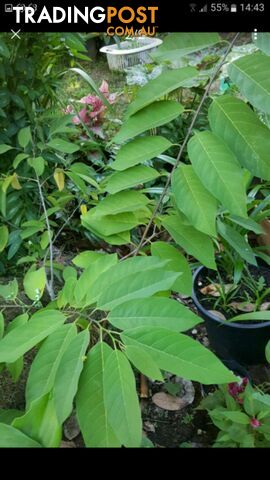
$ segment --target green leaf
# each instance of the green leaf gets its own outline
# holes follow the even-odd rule
[[[2,312],[0,312],[0,341],[4,335],[5,326],[5,322],[4,317]]]
[[[270,342],[269,340],[266,346],[265,355],[268,363],[270,364]]]
[[[142,373],[148,377],[153,380],[160,381],[164,381],[163,376],[160,370],[157,365],[152,358],[146,351],[139,347],[131,345],[128,345],[125,350],[125,353],[131,363]]]
[[[134,166],[143,162],[148,161],[156,157],[165,151],[173,145],[165,138],[161,136],[145,136],[137,138],[122,146],[118,152],[114,161],[111,166],[114,170],[122,171]]]
[[[26,409],[29,409],[32,402],[46,394],[52,390],[54,383],[56,374],[62,358],[71,341],[77,334],[75,324],[67,324],[62,326],[46,338],[38,352],[31,366],[30,372],[27,380],[25,396],[26,398]]]
[[[19,145],[23,148],[25,148],[32,140],[31,130],[30,127],[26,127],[22,129],[21,129],[18,134],[18,139]]]
[[[95,177],[96,173],[92,168],[85,164],[84,163],[76,162],[77,163],[73,163],[70,167],[70,171],[76,174],[86,182],[98,189],[99,189],[99,184],[91,177]]]
[[[37,176],[41,176],[43,174],[45,167],[45,162],[43,158],[44,157],[39,156],[39,157],[32,158],[28,158],[27,162],[29,166],[33,168],[34,169]]]
[[[60,327],[65,322],[65,316],[60,312],[55,310],[43,309],[33,315],[27,324],[22,325],[8,333],[0,342],[0,363],[5,362],[10,363],[14,362],[32,348]]]
[[[144,132],[170,122],[180,115],[184,111],[184,107],[180,104],[171,100],[164,100],[153,103],[141,110],[124,122],[124,123],[120,130],[113,139],[113,143],[120,144]]]
[[[262,394],[258,392],[254,392],[256,393],[253,393],[253,398],[258,401],[269,407],[270,407],[270,395],[268,394]]]
[[[213,353],[191,338],[180,333],[173,332],[164,328],[142,327],[138,327],[121,333],[122,341],[127,345],[134,345],[144,349],[153,359],[161,369],[187,379],[200,382],[204,384],[211,384],[215,383],[220,384],[236,381],[235,377],[221,362]]]
[[[7,362],[6,367],[10,374],[12,378],[13,382],[17,382],[22,372],[24,365],[24,360],[23,356],[19,358],[19,359],[12,363],[8,363]]]
[[[0,296],[1,296],[7,300],[15,300],[18,294],[18,283],[16,279],[12,280],[14,281],[10,281],[7,285],[1,285],[0,283]]]
[[[86,304],[91,301],[93,292],[93,288],[98,278],[101,274],[109,269],[114,265],[118,263],[117,254],[107,255],[105,254],[98,259],[83,272],[78,281],[74,290],[76,302],[80,304],[82,302]]]
[[[100,203],[97,207],[92,209],[81,217],[82,225],[86,228],[102,236],[108,236],[116,234],[130,230],[136,227],[140,223],[136,215],[132,212],[125,212],[114,215],[100,215],[99,208]]]
[[[241,165],[249,170],[253,175],[266,180],[270,180],[270,160],[269,156],[270,144],[270,132],[267,126],[262,123],[252,109],[242,101],[234,97],[228,95],[224,95],[215,98],[210,107],[209,112],[209,119],[211,127],[214,133],[221,137],[228,145],[235,154]]]
[[[156,297],[155,297],[132,300],[115,307],[110,313],[108,317],[108,321],[117,328],[124,330],[142,326],[163,327],[172,331],[179,332],[191,329],[196,325],[203,321],[189,309],[179,302],[168,298]]]
[[[140,165],[132,167],[122,172],[113,173],[112,175],[108,177],[106,188],[106,191],[112,194],[116,193],[123,190],[130,188],[139,184],[143,184],[153,180],[161,175],[158,171],[150,167]]]
[[[13,165],[14,169],[16,169],[22,161],[28,158],[29,156],[28,154],[22,153],[18,153],[20,154],[16,155],[15,160],[14,158]]]
[[[115,215],[120,213],[129,212],[134,212],[142,209],[149,204],[149,200],[146,196],[141,193],[134,191],[127,191],[123,192],[120,192],[106,197],[99,202],[98,206],[91,210],[101,215]],[[82,217],[87,220],[87,214]]]
[[[40,245],[42,250],[44,250],[48,247],[50,240],[50,235],[48,231],[47,229],[45,232],[44,231],[40,238]]]
[[[27,228],[21,232],[20,237],[24,240],[30,237],[43,230],[44,229],[44,225],[42,224],[41,226],[31,227]]]
[[[78,392],[76,398],[76,412],[80,427],[86,447],[120,447],[121,445],[114,432],[108,420],[108,416],[104,402],[104,365],[112,350],[105,342],[99,342],[89,352],[80,378]]]
[[[225,411],[221,413],[223,414],[223,416],[228,419],[235,423],[243,424],[244,425],[248,425],[250,422],[250,418],[246,414],[242,412],[232,411]]]
[[[0,181],[0,212],[2,213],[3,217],[6,217],[6,193],[3,189],[4,183],[3,181]]]
[[[15,362],[6,364],[6,367],[10,374],[14,382],[17,382],[23,370],[24,364],[24,360],[23,356],[19,357]],[[22,325],[25,325],[28,321],[29,317],[27,313],[25,313],[18,316],[11,321],[8,325],[6,330],[6,334],[7,334],[16,328],[17,328]]]
[[[145,85],[139,89],[138,93],[135,99],[128,107],[127,112],[127,117],[131,116],[138,111],[164,96],[184,85],[186,81],[192,79],[198,75],[198,71],[193,67],[185,67],[180,69],[168,70],[163,72],[158,77],[151,80]]]
[[[69,32],[64,34],[63,35],[66,45],[68,45],[69,48],[76,51],[83,52],[87,53],[87,50],[83,42],[78,38],[79,36],[79,34]],[[76,57],[76,52],[75,55]]]
[[[247,217],[246,196],[243,172],[235,156],[223,140],[211,132],[205,131],[196,134],[191,138],[188,144],[188,152],[193,168],[195,172],[206,189],[215,197],[216,197],[229,212],[243,217]]]
[[[256,266],[257,264],[255,256],[252,249],[243,235],[242,235],[232,227],[218,220],[217,224],[218,226],[218,231],[223,238],[229,243],[241,257],[249,263]]]
[[[90,75],[88,75],[85,71],[80,68],[71,68],[70,71],[72,71],[80,75],[91,87],[94,90],[98,97],[100,97],[105,105],[109,108],[111,108],[111,105],[107,99],[101,92],[97,86],[95,82]]]
[[[82,193],[86,195],[87,193],[87,187],[85,183],[81,178],[80,176],[72,172],[66,171],[65,170],[66,177],[67,175],[78,188]]]
[[[191,165],[186,165],[182,164],[175,171],[172,178],[172,189],[178,209],[184,213],[194,227],[207,235],[216,236],[216,227],[215,223],[217,212],[217,204],[216,200],[205,188],[195,173]]]
[[[76,144],[69,142],[66,141],[60,138],[55,138],[46,144],[50,147],[62,153],[72,154],[80,150],[80,146],[79,146]]]
[[[23,433],[19,430],[9,425],[3,424],[5,423],[0,423],[0,448],[38,448],[42,446],[34,440]]]
[[[3,423],[9,425],[11,424],[13,420],[24,413],[23,411],[14,409],[0,409],[0,423]]]
[[[14,148],[14,147],[4,144],[1,144],[0,147],[0,155],[5,153],[10,150]]]
[[[63,273],[63,278],[65,282],[69,279],[71,278],[75,280],[77,280],[77,272],[75,268],[71,266],[68,266],[64,268]]]
[[[243,227],[244,228],[249,231],[253,231],[255,233],[259,234],[263,234],[264,231],[261,225],[256,222],[251,218],[242,218],[235,215],[230,215],[229,218],[232,222]]]
[[[113,350],[105,361],[104,372],[104,393],[105,407],[108,416],[108,420],[122,445],[126,447],[139,447],[141,443],[142,431],[142,426],[141,413],[136,388],[135,378],[130,364],[123,353],[117,350]]]
[[[10,58],[10,51],[8,47],[2,38],[0,41],[0,56],[2,56],[8,59]]]
[[[6,330],[6,334],[7,334],[16,328],[22,325],[24,325],[28,322],[29,316],[27,313],[25,313],[16,317],[10,322],[8,324]]]
[[[240,91],[254,107],[268,114],[270,113],[270,58],[266,55],[260,52],[257,52],[250,55],[246,55],[238,59],[229,65],[228,69],[228,73],[231,79],[237,86]]]
[[[92,265],[95,261],[99,260],[103,255],[107,255],[103,252],[99,252],[87,250],[87,251],[82,252],[75,257],[74,257],[72,261],[77,267],[85,269]],[[110,254],[115,256],[117,254]]]
[[[167,261],[162,261],[155,257],[133,257],[120,262],[119,262],[108,270],[101,274],[97,279],[92,287],[91,298],[94,302],[102,294],[100,293],[107,291],[108,288],[116,284],[123,279],[123,280],[131,275],[134,275],[143,271],[148,272],[149,270],[162,269],[166,265]]]
[[[261,50],[267,55],[270,55],[270,33],[263,32],[265,33],[259,32],[261,33],[256,33],[256,40],[254,35],[253,37],[253,40],[256,46]]]
[[[31,405],[29,410],[23,415],[13,421],[12,426],[18,429],[41,444],[45,447],[59,447],[62,435],[61,426],[57,420],[55,408],[53,399],[50,393],[49,393],[35,400]]]
[[[165,242],[159,241],[151,244],[151,252],[152,256],[156,256],[163,260],[167,260],[169,261],[166,267],[167,270],[181,272],[182,274],[180,278],[176,281],[172,288],[172,290],[191,296],[192,290],[192,277],[191,270],[187,261],[183,254],[177,249],[171,245]]]
[[[164,271],[164,269],[156,269],[156,270],[144,272],[144,271],[134,274],[128,276],[109,286],[107,290],[102,292],[97,302],[98,308],[102,310],[110,310],[119,305],[132,299],[143,298],[153,295],[158,292],[169,290],[171,289],[175,281],[180,275],[179,273],[175,272]]]
[[[243,320],[245,321],[248,320],[254,320],[259,321],[257,320],[264,321],[270,321],[270,311],[259,311],[255,312],[252,312],[244,314],[238,315],[234,317],[229,320],[231,323],[231,321],[235,322]]]
[[[8,242],[9,233],[8,229],[6,225],[4,225],[0,227],[0,253],[4,250]]]
[[[32,270],[32,266],[26,274],[23,281],[23,284],[26,295],[32,300],[34,301],[39,300],[42,296],[43,295],[46,284],[46,272],[44,267],[39,268],[41,269],[36,270]]]
[[[55,380],[53,394],[57,417],[61,424],[69,417],[72,412],[73,406],[73,401],[77,391],[80,376],[83,369],[84,357],[86,350],[89,344],[90,336],[88,330],[84,330],[77,335],[69,344],[60,361]]]
[[[183,56],[185,56],[196,51],[201,50],[217,43],[221,40],[217,33],[206,33],[202,32],[190,33],[182,33],[172,33],[167,35],[164,40],[163,43],[155,52],[151,53],[152,56],[157,59],[158,62],[163,61],[169,60],[171,61],[176,60]]]
[[[209,268],[216,269],[214,250],[213,244],[210,238],[205,234],[197,230],[193,227],[184,223],[183,217],[179,215],[164,216],[162,223],[165,228],[170,234],[177,244],[179,244],[188,254],[193,256],[197,259],[203,264]]]

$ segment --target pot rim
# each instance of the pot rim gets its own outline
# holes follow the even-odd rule
[[[219,323],[227,326],[228,327],[242,329],[255,329],[267,327],[270,327],[270,321],[263,321],[259,323],[242,324],[235,322],[233,322],[222,320],[204,308],[198,299],[195,289],[195,285],[197,278],[199,274],[202,270],[208,268],[204,266],[200,266],[200,267],[196,269],[193,275],[193,277],[192,298],[196,306],[200,312],[201,312],[210,319]]]
[[[118,48],[118,44],[108,45],[101,47],[99,51],[107,54],[119,56],[125,56],[130,55],[148,50],[155,48],[159,46],[163,43],[163,40],[156,38],[142,37],[138,37],[137,39],[139,43],[141,43],[145,42],[142,46],[133,48],[125,49],[120,49]]]

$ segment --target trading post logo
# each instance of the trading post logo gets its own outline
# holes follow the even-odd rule
[[[65,7],[55,6],[49,7],[43,6],[40,10],[35,3],[28,5],[20,4],[16,5],[10,4],[5,4],[5,13],[12,13],[15,17],[16,24],[24,25],[35,24],[59,24],[63,23],[68,24],[84,24],[93,26],[103,24],[107,34],[111,36],[116,35],[120,36],[133,35],[144,35],[151,36],[155,35],[157,27],[157,20],[159,7],[156,5],[141,5],[134,8],[125,5],[120,7],[112,6],[97,6],[91,7],[87,6],[83,7],[71,6]],[[134,28],[134,23],[141,28]]]

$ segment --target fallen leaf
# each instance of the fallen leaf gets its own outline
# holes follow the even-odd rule
[[[265,302],[261,304],[260,311],[266,311],[270,309],[270,302]]]
[[[214,283],[206,286],[199,290],[204,295],[210,295],[215,297],[219,297],[220,295],[220,290],[224,290],[225,293],[227,293],[232,290],[235,286],[232,284],[224,284],[222,287],[220,284],[216,283],[214,285]]]
[[[250,303],[246,302],[236,302],[234,301],[227,305],[237,310],[248,313],[251,312],[253,312],[255,309],[255,304]]]
[[[184,300],[192,297],[189,296],[191,295],[179,294],[178,294],[178,298],[182,300]]]
[[[215,310],[208,310],[209,313],[212,314],[217,317],[221,320],[227,320],[225,316],[220,312]]]
[[[208,338],[206,337],[205,336],[202,340],[202,342],[205,347],[209,347],[210,344]]]
[[[155,433],[155,427],[151,422],[147,421],[145,422],[144,423],[144,429],[146,432],[150,432]]]
[[[56,168],[54,172],[54,179],[59,191],[61,191],[64,189],[65,185],[65,174],[63,169],[57,168]]]
[[[163,409],[171,411],[176,411],[180,410],[186,406],[186,405],[182,400],[181,398],[173,396],[164,392],[160,392],[153,395],[152,400],[154,404]]]
[[[163,409],[173,411],[181,410],[194,401],[195,391],[192,382],[179,377],[174,378],[175,383],[180,383],[181,387],[179,394],[176,396],[174,396],[164,392],[159,392],[153,395],[152,400],[154,404]]]

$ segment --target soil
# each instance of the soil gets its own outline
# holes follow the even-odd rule
[[[193,382],[195,390],[195,397],[193,403],[178,411],[169,411],[161,408],[155,405],[152,400],[153,395],[164,390],[164,385],[159,382],[149,382],[149,398],[141,400],[144,433],[153,444],[155,448],[210,448],[214,442],[218,432],[217,428],[212,424],[206,411],[197,409],[203,397],[216,388],[213,386],[203,386],[196,382]],[[23,410],[25,406],[24,397],[25,386],[30,367],[36,352],[33,350],[26,355],[24,368],[21,376],[17,383],[13,382],[8,372],[2,372],[0,375],[0,408]],[[63,441],[60,448],[83,448],[84,444],[81,434],[76,429],[76,425],[73,421],[71,426],[66,425],[64,429]],[[259,365],[249,369],[248,373],[255,385],[260,385],[267,382],[270,388],[270,368],[264,365]],[[209,344],[206,331],[204,324],[200,324],[187,334],[209,348]],[[196,313],[196,308],[190,298],[185,298],[180,300]],[[73,439],[73,430],[75,436]]]
[[[194,383],[195,391],[195,398],[192,404],[178,411],[169,411],[161,408],[155,405],[151,398],[154,394],[163,390],[163,388],[159,383],[150,383],[150,398],[141,400],[141,404],[143,420],[143,426],[145,434],[152,442],[156,448],[181,448],[185,447],[196,448],[211,448],[219,430],[212,424],[206,411],[200,410],[196,410],[201,400],[209,391],[213,391],[213,387],[204,387],[198,383]]]
[[[210,295],[205,295],[200,291],[202,289],[210,284],[220,284],[220,280],[218,277],[217,272],[209,269],[206,271],[199,275],[197,279],[196,294],[199,301],[206,310],[216,310],[223,314],[227,318],[247,312],[241,311],[231,306],[223,307],[219,302],[217,307],[216,304],[218,298]],[[242,303],[246,302],[252,304],[256,301],[254,294],[250,288],[242,282],[239,288],[234,295],[230,297],[229,303],[233,302]],[[262,276],[264,278],[265,286],[260,295],[270,287],[270,271],[269,267],[261,266],[256,267],[249,264],[248,269],[250,274],[257,283]],[[233,280],[227,277],[224,273],[220,272],[220,275],[224,284],[233,284]],[[270,302],[270,293],[263,298],[263,303]],[[261,323],[261,320],[253,320],[252,323]],[[250,323],[250,321],[241,321],[241,323]]]

